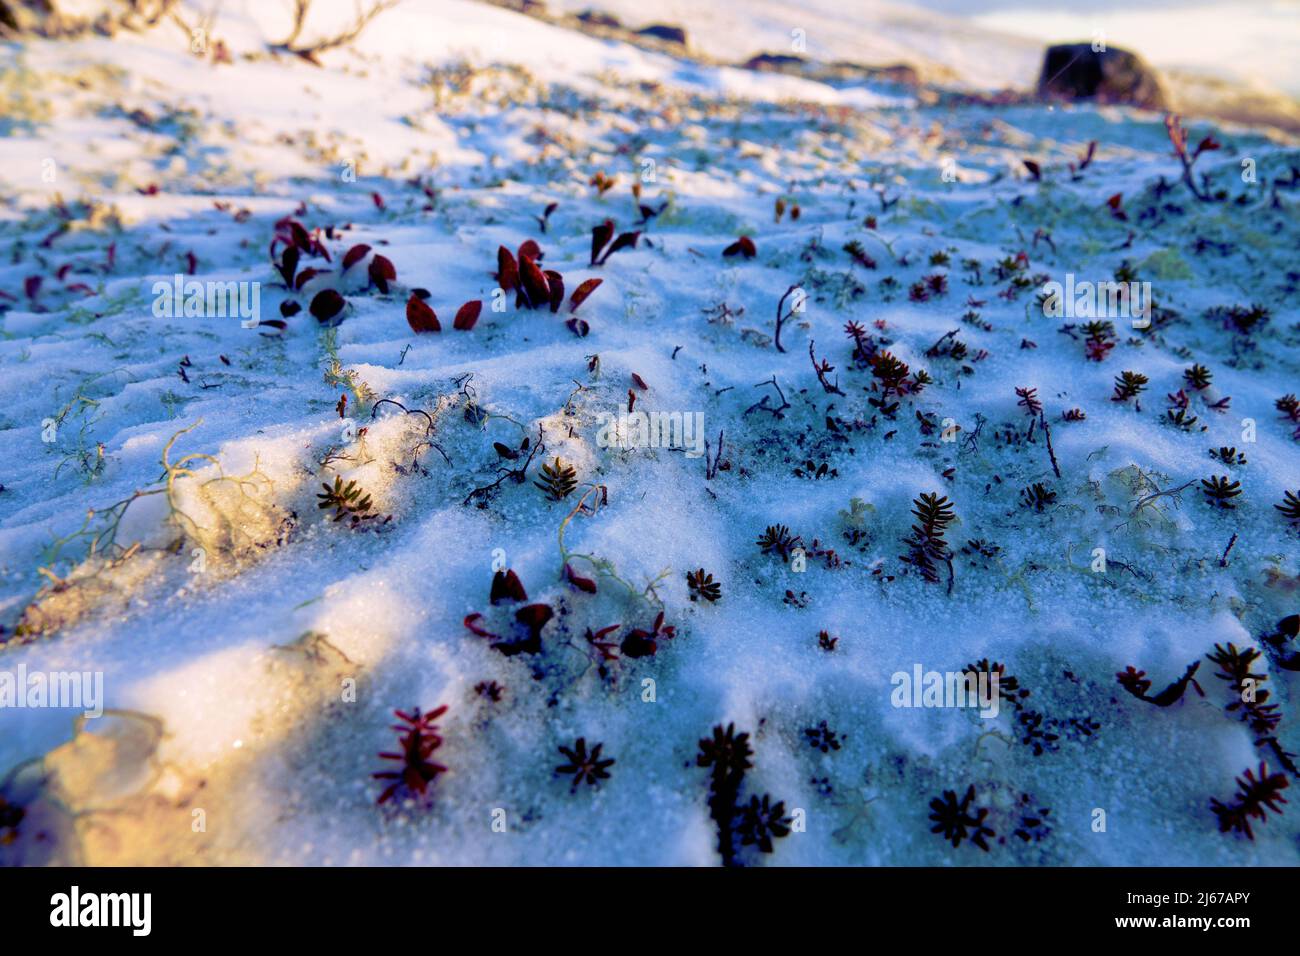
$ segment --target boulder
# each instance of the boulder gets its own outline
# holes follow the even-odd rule
[[[687,33],[682,27],[660,24],[655,24],[648,27],[638,30],[637,35],[651,37],[671,44],[683,46],[687,46]]]
[[[1131,105],[1156,110],[1168,109],[1168,100],[1158,74],[1139,55],[1114,47],[1096,49],[1089,43],[1052,45],[1046,50],[1037,88],[1038,96],[1045,98],[1059,98]]]
[[[596,26],[608,28],[620,28],[622,25],[618,18],[610,14],[603,12],[589,9],[578,14],[578,20],[583,23],[590,26]]]

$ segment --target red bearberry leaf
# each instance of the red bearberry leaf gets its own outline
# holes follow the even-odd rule
[[[537,308],[550,301],[549,285],[544,273],[531,258],[520,258],[520,267],[523,289],[530,308]]]
[[[507,569],[503,571],[497,571],[494,575],[490,592],[490,603],[495,605],[502,601],[527,601],[527,595],[521,581],[513,569]]]
[[[365,257],[370,250],[371,246],[364,244],[359,244],[351,247],[345,255],[342,261],[342,268],[345,271]]]
[[[640,231],[634,231],[620,234],[609,247],[600,260],[600,264],[603,264],[612,254],[625,248],[635,248],[640,235]]]
[[[578,575],[570,565],[566,563],[564,570],[566,576],[569,582],[583,592],[593,594],[597,593],[597,589],[596,582],[592,579]]]
[[[396,279],[395,268],[389,259],[381,255],[376,255],[372,258],[369,268],[369,276],[372,282],[385,294],[390,290],[388,284]]]
[[[406,305],[406,315],[408,323],[414,332],[418,333],[435,332],[441,332],[441,327],[434,310],[413,293]]]
[[[325,289],[318,293],[312,300],[309,307],[309,311],[319,322],[328,323],[340,315],[346,304],[346,300],[336,291],[332,289]]]
[[[591,278],[583,282],[575,289],[570,298],[570,313],[576,312],[578,308],[603,281],[601,278]]]
[[[544,274],[548,282],[550,301],[550,312],[557,313],[563,301],[565,288],[562,276],[559,272],[552,270],[546,270]]]
[[[284,250],[277,268],[283,279],[286,287],[292,286],[296,269],[299,262],[300,254],[297,246],[289,246]]]
[[[614,234],[615,226],[612,220],[607,220],[593,228],[592,233],[591,255],[590,264],[595,265],[600,255],[601,251],[610,241]]]
[[[458,311],[453,321],[453,328],[457,330],[468,331],[473,329],[480,315],[482,307],[482,302],[477,300],[463,304]]]
[[[496,278],[500,288],[507,291],[519,287],[519,271],[514,255],[502,244],[498,250],[498,269]]]
[[[464,626],[477,636],[485,638],[500,639],[500,635],[491,632],[479,626],[478,622],[483,619],[482,613],[474,612],[464,618],[463,621]]]
[[[731,257],[739,254],[744,256],[747,260],[756,257],[756,247],[751,238],[747,236],[741,236],[737,241],[728,246],[723,252],[723,257]]]

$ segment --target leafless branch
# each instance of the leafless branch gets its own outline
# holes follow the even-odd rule
[[[769,405],[770,395],[764,395],[761,400],[748,408],[743,414],[746,415],[755,410],[764,410],[769,412],[777,418],[783,418],[782,412],[791,406],[780,388],[774,375],[770,380],[759,383],[753,387],[761,387],[769,384],[774,387],[781,400],[781,406],[774,408]]]
[[[301,40],[311,8],[311,0],[293,0],[294,7],[292,24],[289,35],[282,41],[269,46],[273,52],[295,55],[315,65],[320,66],[318,58],[321,53],[343,46],[355,40],[378,15],[395,6],[401,0],[375,0],[368,9],[363,10],[358,0],[351,25],[336,34],[307,41]]]
[[[809,354],[814,370],[825,392],[842,396],[846,395],[838,386],[838,376],[833,384],[827,381],[827,375],[835,369],[824,359],[820,364],[816,358],[814,350],[814,341],[810,339]]]

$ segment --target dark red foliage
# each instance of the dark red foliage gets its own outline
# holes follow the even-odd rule
[[[593,278],[584,281],[575,289],[570,298],[569,308],[571,313],[575,312],[578,308],[586,299],[603,281],[601,278]]]
[[[756,246],[750,237],[746,236],[741,236],[733,243],[725,248],[722,253],[724,257],[731,257],[737,255],[742,255],[747,259],[753,259],[756,255]]]
[[[495,605],[503,601],[527,601],[527,595],[521,581],[513,569],[495,572],[492,582],[490,594],[490,603]]]
[[[309,311],[319,322],[327,324],[338,324],[334,321],[340,316],[346,304],[345,299],[336,291],[332,289],[325,289],[318,293],[312,300],[309,307]]]
[[[360,244],[352,246],[342,259],[342,267],[345,271],[365,257],[368,252],[369,253],[371,246],[364,244]]]
[[[592,229],[592,238],[590,264],[595,265],[602,249],[610,242],[614,235],[615,225],[613,221],[608,219]]]
[[[548,285],[550,310],[553,314],[558,312],[560,307],[563,303],[565,289],[562,276],[559,272],[547,269],[544,273]]]
[[[593,579],[580,576],[574,570],[571,565],[566,563],[564,567],[565,577],[573,586],[586,593],[597,594],[597,587],[596,583]]]
[[[466,303],[459,309],[453,321],[453,328],[457,330],[468,331],[473,329],[479,318],[482,308],[482,303],[479,299]]]
[[[289,246],[284,250],[276,267],[283,279],[286,287],[292,287],[300,255],[299,249],[295,246]]]
[[[548,282],[545,274],[537,265],[533,259],[526,257],[521,257],[519,261],[522,289],[525,301],[529,308],[538,308],[550,302],[550,291]]]
[[[660,611],[655,619],[652,629],[648,631],[638,628],[631,631],[624,637],[621,647],[622,652],[625,656],[633,658],[652,656],[657,652],[659,638],[673,638],[675,634],[675,627],[663,625],[664,612]]]
[[[393,711],[401,723],[392,726],[398,733],[398,752],[380,752],[380,758],[401,762],[401,769],[376,772],[372,775],[375,779],[392,780],[379,797],[378,804],[384,804],[403,786],[412,793],[422,795],[439,774],[447,771],[446,767],[431,760],[432,755],[444,742],[433,722],[448,710],[444,705],[424,715],[417,706],[411,714],[399,710]]]
[[[463,622],[464,626],[474,634],[479,637],[495,639],[500,641],[500,635],[491,632],[480,626],[479,622],[483,619],[483,614],[479,612],[474,612],[464,617]]]
[[[1130,664],[1124,672],[1116,674],[1117,680],[1124,689],[1137,698],[1161,707],[1167,707],[1181,699],[1189,685],[1193,686],[1203,698],[1204,693],[1194,677],[1201,662],[1195,661],[1189,666],[1181,677],[1153,696],[1147,696],[1152,684],[1143,671],[1136,670]]]
[[[592,229],[591,265],[603,265],[610,255],[625,248],[635,248],[639,239],[640,231],[627,232],[620,234],[610,243],[614,234],[615,226],[612,220],[607,220]]]
[[[1216,799],[1211,798],[1211,808],[1218,818],[1220,831],[1243,833],[1253,841],[1251,818],[1267,821],[1266,808],[1277,814],[1283,813],[1278,805],[1287,802],[1280,792],[1287,788],[1289,782],[1284,773],[1269,774],[1267,765],[1261,761],[1258,770],[1258,777],[1249,769],[1236,780],[1238,787],[1235,803],[1224,804]]]
[[[496,277],[499,286],[506,291],[517,288],[519,284],[519,273],[518,266],[514,257],[510,251],[503,245],[498,248],[498,269]]]
[[[541,635],[542,630],[555,614],[549,605],[541,603],[524,606],[515,613],[516,622],[527,634],[511,641],[499,642],[493,645],[494,649],[507,656],[512,656],[522,653],[534,654],[542,652]]]
[[[408,301],[406,307],[406,318],[412,330],[417,333],[441,332],[441,327],[439,321],[433,309],[420,299],[417,295],[413,294]]]
[[[585,638],[590,644],[598,649],[603,660],[610,661],[619,659],[616,650],[617,646],[615,642],[604,640],[611,634],[618,630],[621,624],[616,624],[601,628],[594,632],[588,627],[585,633]]]
[[[395,268],[390,260],[381,255],[375,255],[371,260],[368,270],[370,280],[382,293],[387,294],[389,290],[389,283],[396,280]]]

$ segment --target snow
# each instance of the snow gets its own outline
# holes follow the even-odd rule
[[[714,865],[719,861],[697,741],[733,721],[756,751],[743,796],[770,794],[807,825],[746,861],[773,864],[1290,865],[1300,857],[1300,813],[1255,823],[1253,840],[1219,832],[1209,799],[1228,800],[1242,771],[1277,759],[1239,721],[1207,655],[1217,643],[1255,646],[1298,606],[1297,533],[1273,506],[1300,486],[1300,445],[1273,403],[1296,388],[1300,335],[1295,298],[1296,188],[1269,186],[1300,162],[1295,142],[1267,129],[1212,128],[1224,147],[1197,160],[1240,203],[1198,203],[1181,183],[1161,117],[1119,108],[924,106],[895,88],[833,85],[723,66],[779,44],[797,25],[834,58],[881,64],[935,49],[960,88],[1013,82],[1040,46],[882,3],[839,3],[665,4],[654,19],[688,26],[697,62],[462,0],[427,0],[390,10],[319,68],[292,58],[240,58],[285,32],[274,5],[228,3],[213,28],[237,56],[221,66],[190,55],[174,25],[140,36],[14,45],[0,83],[6,162],[0,165],[0,396],[0,670],[103,672],[109,715],[74,728],[74,709],[0,709],[0,796],[27,811],[4,862]],[[955,671],[983,658],[1004,662],[1048,718],[1099,721],[1036,757],[1008,704],[994,721],[960,709],[891,707],[894,672]],[[1117,343],[1104,362],[1086,360],[1080,320],[1032,315],[1042,278],[1106,281],[1127,261],[1177,319],[1141,332],[1116,319]],[[579,310],[587,338],[544,309],[492,311],[498,248],[536,239],[570,292],[590,276],[604,281]],[[227,318],[156,318],[151,287],[189,269],[197,280],[260,281],[263,321],[298,301],[284,331]],[[442,706],[440,775],[427,793],[377,806],[394,710]],[[713,454],[722,431],[724,471],[674,448],[601,448],[597,423],[633,390],[639,411],[702,413]],[[899,558],[921,492],[945,494],[955,506],[953,586],[926,583]],[[537,655],[503,656],[462,621],[507,634],[516,606],[488,604],[492,573],[504,563],[554,612]],[[842,328],[851,320],[933,383],[886,418]],[[282,217],[335,231],[302,294],[284,288],[267,252]],[[973,785],[998,834],[988,854],[930,833],[930,799]],[[676,632],[653,656],[599,664],[585,629],[650,627],[660,609]],[[316,493],[337,476],[364,487],[380,517],[353,528],[317,508]],[[1156,693],[1199,658],[1199,686],[1167,709],[1132,698],[1114,678],[1129,665],[1147,671]],[[555,769],[579,736],[617,760],[598,787],[572,787]],[[775,524],[844,558],[839,568],[810,552],[803,572],[754,545]],[[1263,657],[1282,744],[1296,750],[1296,676]],[[1195,432],[1160,422],[1193,361],[1213,370],[1212,389],[1191,395]],[[526,479],[464,501],[499,475],[494,441],[512,448],[544,440]],[[608,217],[643,239],[589,267],[591,228]],[[557,455],[577,468],[580,490],[551,503],[532,482]],[[1228,332],[1208,308],[1264,303],[1272,320],[1251,335]],[[1014,389],[1031,386],[1043,402],[1061,478],[1020,406]],[[412,288],[426,289],[444,331],[414,335],[404,312]],[[1236,509],[1211,508],[1197,485],[1217,473],[1243,481]],[[135,492],[111,547],[88,556],[85,534]],[[325,287],[349,300],[338,328],[324,329],[305,307]],[[1020,795],[1052,811],[1042,840],[1016,838]],[[797,282],[810,298],[771,344],[777,300]],[[1139,408],[1109,399],[1123,369],[1150,377]],[[690,601],[685,575],[702,567],[723,585],[720,602]],[[995,266],[1023,252],[1031,284],[1011,298]],[[365,277],[371,255],[390,258],[398,281],[383,295]],[[1019,504],[1020,489],[1040,481],[1058,496],[1041,514]],[[811,341],[844,393],[823,392],[807,356]],[[604,486],[607,504],[562,524],[589,486]],[[952,328],[969,351],[962,360],[926,354]],[[599,590],[588,595],[564,580],[560,547]],[[912,302],[908,287],[942,272],[947,294]],[[804,734],[824,720],[842,745],[823,754]],[[163,455],[195,456],[165,495]],[[485,303],[472,332],[450,328],[459,305]],[[740,234],[754,238],[754,260],[721,255]],[[1098,158],[1074,180],[1068,168],[1095,138]],[[316,2],[325,23],[345,20],[352,4]],[[1249,460],[1231,469],[1207,455],[1227,444]],[[341,277],[341,256],[361,242],[373,251]],[[630,185],[641,180],[640,203],[664,211],[642,226]],[[808,460],[837,472],[817,480],[794,475]],[[852,240],[879,265],[864,269],[842,249]],[[1142,494],[1194,484],[1135,512]],[[54,621],[44,634],[15,635],[19,621]],[[637,26],[643,5],[603,3]],[[618,181],[603,197],[589,181],[601,170]],[[498,703],[475,690],[491,680],[505,689]],[[1119,192],[1127,222],[1105,206]]]

